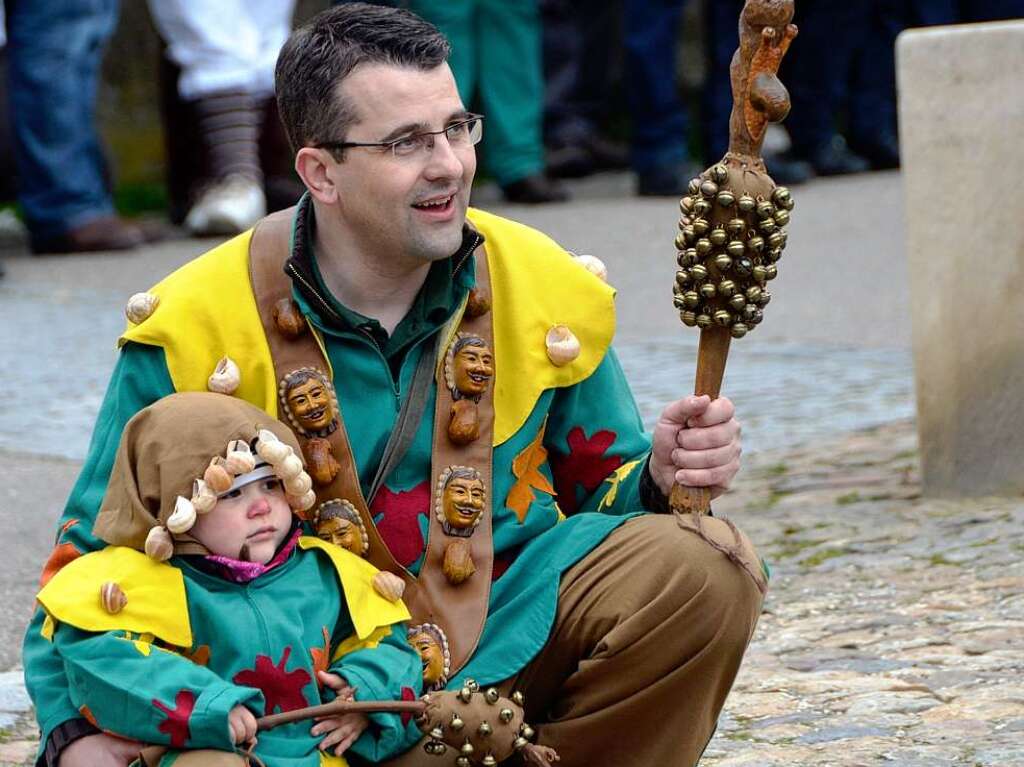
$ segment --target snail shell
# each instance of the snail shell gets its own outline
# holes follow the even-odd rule
[[[295,301],[290,298],[282,298],[273,305],[272,316],[279,331],[288,339],[298,338],[307,328],[306,321]]]
[[[488,296],[484,292],[477,288],[472,288],[468,294],[465,312],[466,316],[470,318],[476,318],[484,315],[491,310],[491,302]]]
[[[277,475],[284,481],[293,479],[303,472],[303,464],[301,459],[293,453],[275,466]]]
[[[126,605],[128,600],[124,592],[116,582],[106,582],[101,586],[100,593],[100,599],[102,606],[107,613],[112,614],[118,614]]]
[[[290,506],[297,511],[302,512],[307,510],[316,504],[316,493],[311,489],[301,496],[285,495],[288,501]]]
[[[218,495],[225,492],[230,489],[233,479],[224,466],[224,459],[219,456],[215,456],[207,468],[204,473],[203,479],[208,486],[214,493]]]
[[[549,359],[556,366],[563,366],[570,363],[578,357],[581,349],[579,341],[569,328],[563,325],[556,325],[549,330],[546,336],[546,348]]]
[[[444,556],[442,571],[451,584],[458,585],[469,579],[476,572],[475,564],[472,559],[469,543],[462,539],[456,539],[447,545]]]
[[[291,446],[279,440],[277,436],[270,430],[262,429],[258,433],[256,447],[256,451],[259,456],[269,463],[276,466],[293,452]]]
[[[299,497],[304,496],[312,487],[312,480],[308,473],[302,471],[295,477],[284,481],[285,492],[289,495]]]
[[[212,510],[216,504],[217,500],[217,496],[203,479],[196,479],[193,484],[193,488],[191,502],[195,510],[199,514],[205,514]]]
[[[173,553],[173,543],[166,528],[159,526],[151,528],[148,534],[144,546],[144,550],[147,555],[153,559],[161,562],[170,558]]]
[[[374,590],[381,596],[391,602],[396,602],[401,599],[405,589],[405,583],[402,578],[388,571],[382,571],[373,576],[372,583]]]
[[[225,467],[227,471],[237,476],[243,474],[253,471],[256,461],[248,444],[243,440],[234,440],[229,443],[225,459]]]
[[[142,292],[132,295],[129,299],[125,308],[125,314],[128,320],[134,324],[140,324],[153,314],[159,303],[159,297],[154,294],[146,292]]]
[[[309,474],[315,483],[322,486],[330,484],[341,469],[340,465],[333,455],[330,442],[322,438],[312,438],[307,444],[305,449]]]
[[[196,510],[191,501],[179,495],[176,499],[174,510],[168,518],[166,522],[166,527],[171,533],[180,534],[188,531],[194,525],[197,515]]]
[[[603,281],[607,283],[607,278],[608,274],[606,266],[602,260],[595,256],[586,254],[583,254],[575,257],[576,262]]]
[[[466,445],[478,439],[480,426],[477,404],[470,400],[463,399],[453,402],[450,411],[450,418],[447,431],[450,440],[457,445]]]
[[[229,357],[225,356],[218,361],[213,372],[208,379],[207,388],[213,392],[231,395],[236,391],[240,383],[241,374],[237,364]]]

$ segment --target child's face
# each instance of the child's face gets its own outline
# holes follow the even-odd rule
[[[290,531],[292,511],[286,499],[281,482],[277,478],[269,477],[246,485],[221,497],[209,513],[198,516],[195,524],[189,532],[213,554],[267,564]],[[243,555],[243,547],[247,547],[247,555]]]

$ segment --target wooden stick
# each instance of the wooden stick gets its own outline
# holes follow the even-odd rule
[[[265,716],[257,719],[258,730],[269,730],[280,725],[317,717],[334,716],[349,713],[411,713],[417,716],[425,711],[426,704],[423,700],[409,701],[355,701],[337,699],[329,703]]]

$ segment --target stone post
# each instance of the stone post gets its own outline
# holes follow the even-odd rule
[[[906,202],[918,421],[925,492],[933,496],[1024,495],[1024,21],[913,30],[901,34],[897,44],[901,149]]]

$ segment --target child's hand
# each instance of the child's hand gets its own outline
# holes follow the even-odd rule
[[[310,733],[315,736],[327,734],[319,744],[320,750],[327,751],[333,747],[335,755],[340,756],[352,745],[369,725],[369,721],[366,715],[361,713],[349,713],[336,716],[318,718]],[[354,690],[342,676],[322,671],[318,671],[318,678],[323,685],[335,691],[338,699],[354,700]]]
[[[257,721],[253,713],[243,705],[237,705],[229,711],[228,720],[229,729],[234,743],[238,744],[245,743],[252,740],[255,736],[257,732]]]

